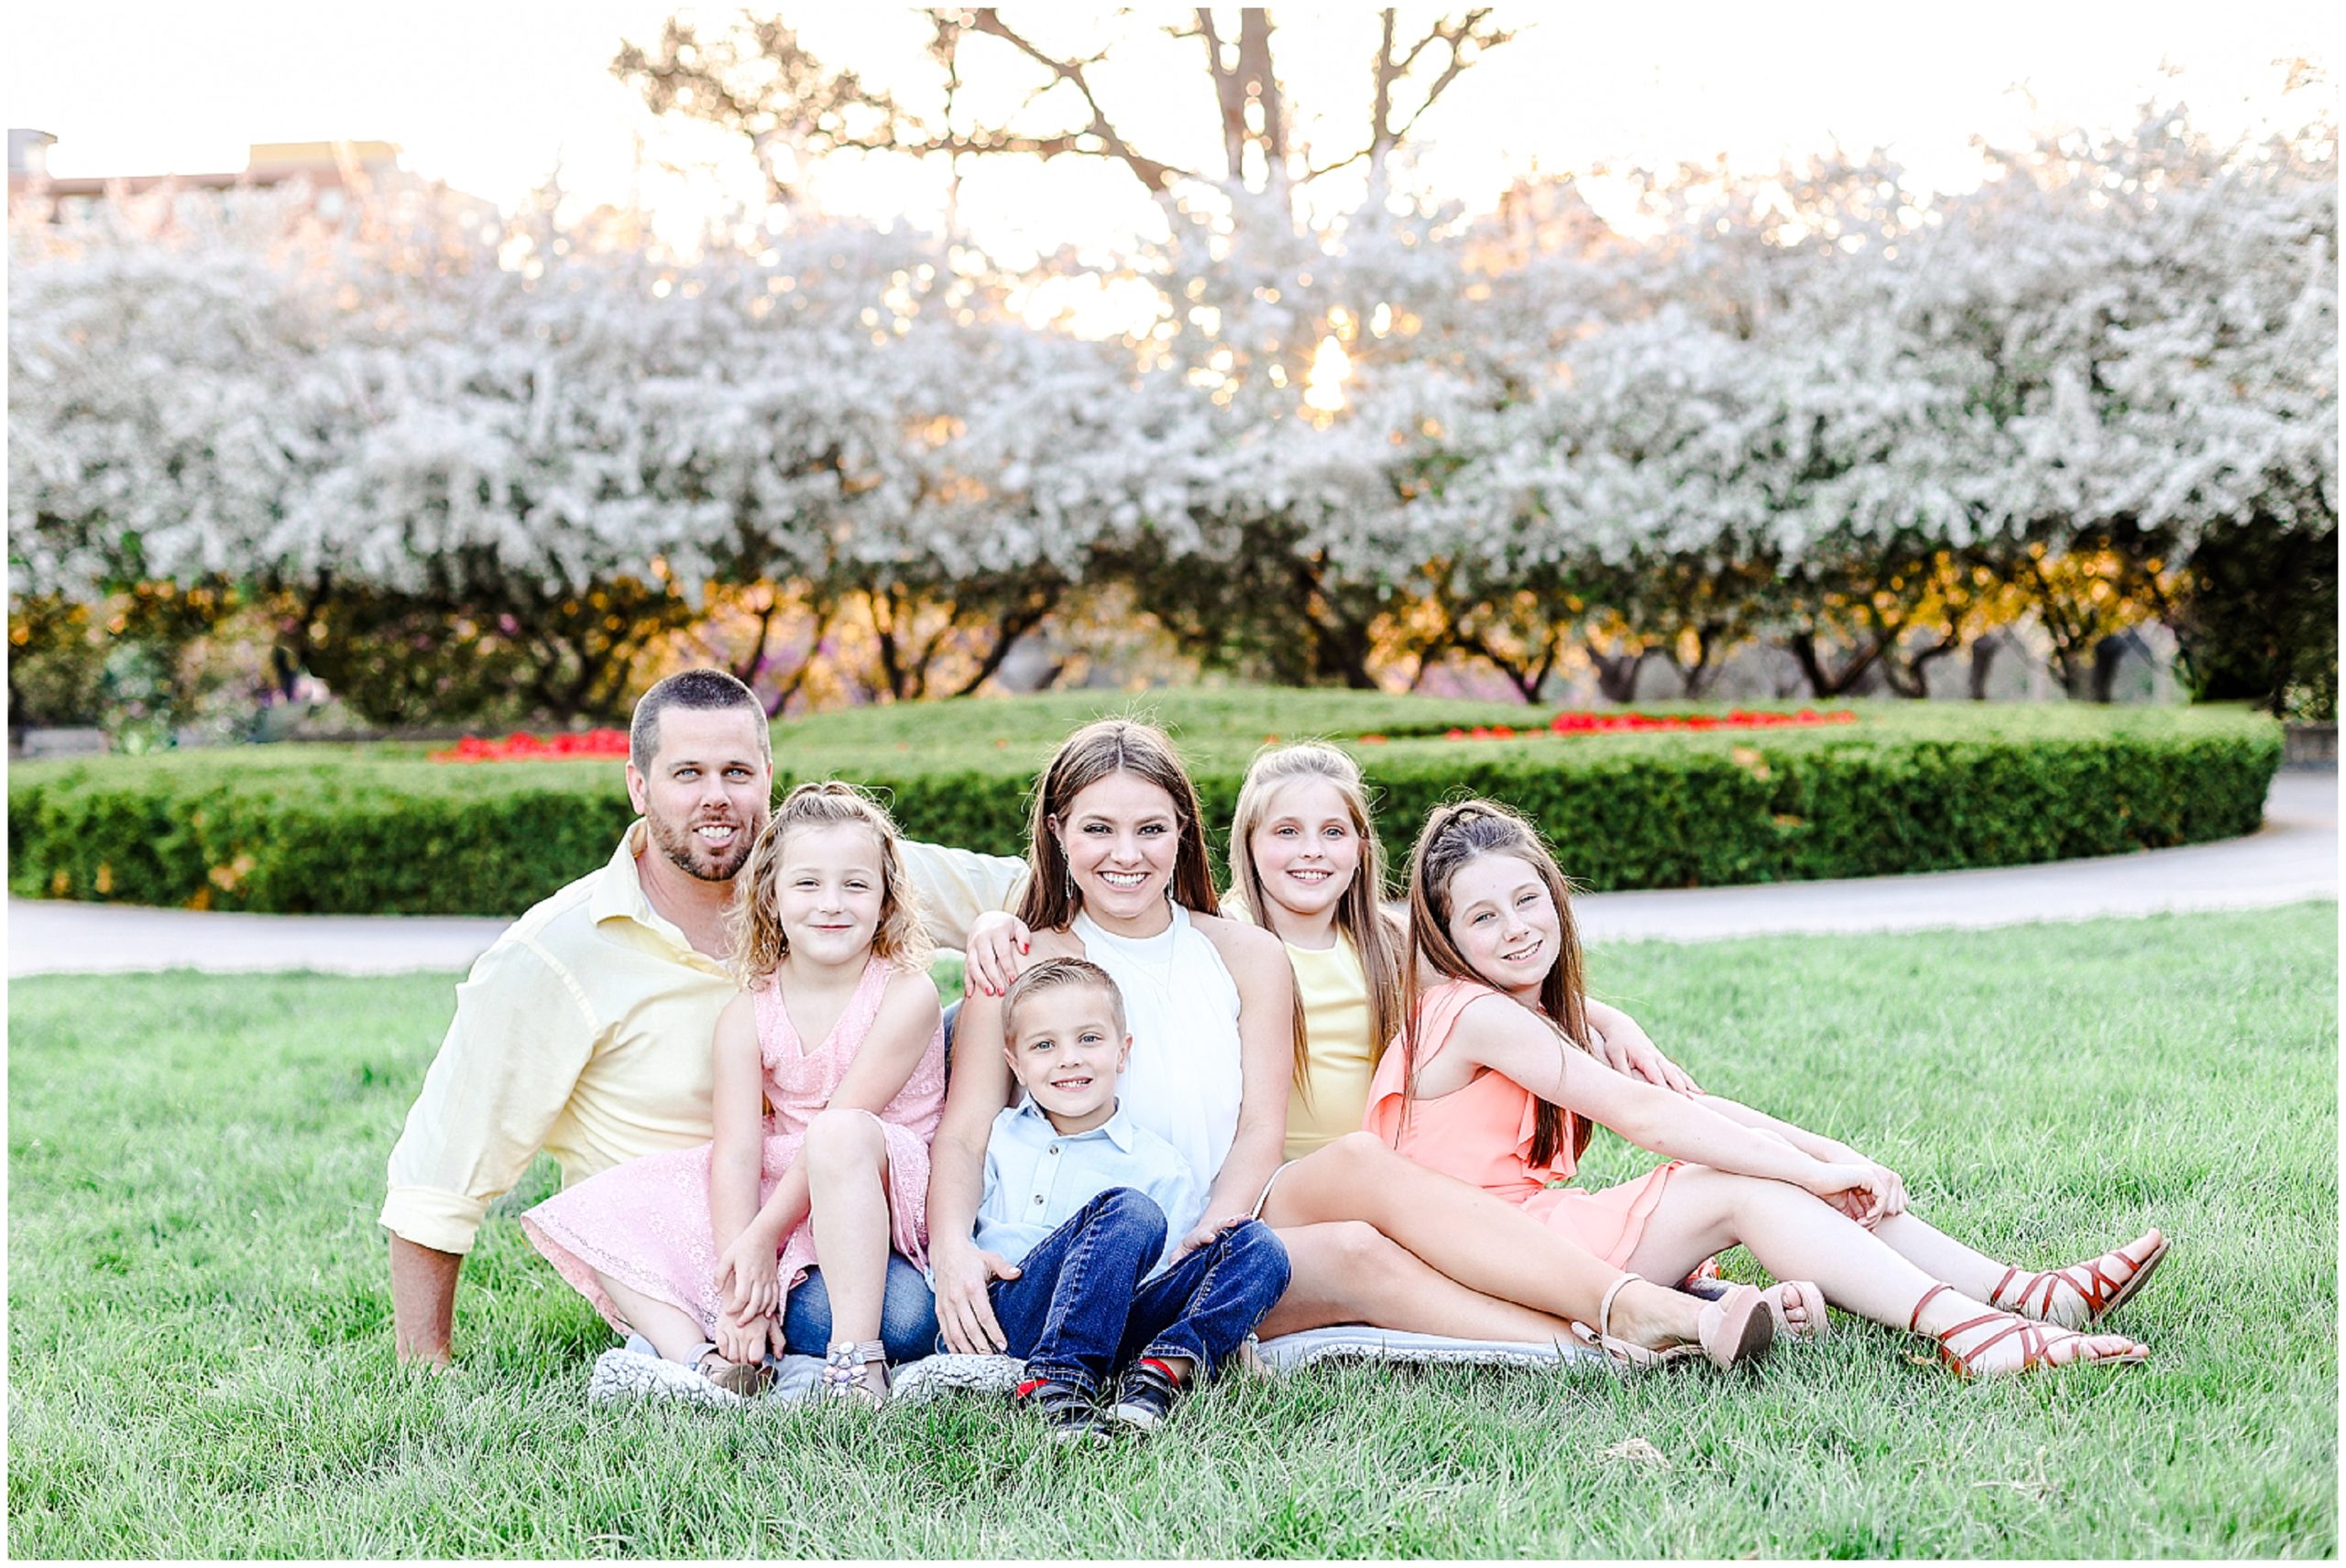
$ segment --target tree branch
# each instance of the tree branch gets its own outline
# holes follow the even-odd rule
[[[1001,20],[996,9],[989,7],[970,12],[970,29],[1003,40],[1053,74],[1056,81],[1070,83],[1083,99],[1091,113],[1088,133],[1099,138],[1105,154],[1125,164],[1154,193],[1164,193],[1180,180],[1199,178],[1191,172],[1149,158],[1134,148],[1113,126],[1086,77],[1083,60],[1062,60],[1049,54]],[[1093,151],[1079,146],[1066,150]]]
[[[1389,7],[1380,12],[1380,39],[1372,62],[1372,99],[1368,144],[1333,162],[1308,169],[1298,183],[1307,183],[1366,159],[1379,171],[1392,148],[1401,143],[1453,82],[1484,55],[1514,38],[1515,31],[1489,25],[1490,7],[1469,9],[1462,16],[1441,18],[1397,60],[1393,53],[1397,13]],[[1416,108],[1400,126],[1393,126],[1394,88],[1408,76],[1426,50],[1438,42],[1446,48],[1445,64]]]

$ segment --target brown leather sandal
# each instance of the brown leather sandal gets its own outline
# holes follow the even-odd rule
[[[2084,1340],[2087,1336],[2066,1329],[2044,1326],[2006,1311],[1991,1310],[1930,1335],[1939,1344],[1942,1362],[1956,1375],[1966,1379],[2015,1375],[2040,1368],[2081,1365],[2140,1363],[2147,1358],[2147,1347],[2135,1343],[2128,1352],[2112,1354],[2073,1354],[2055,1359],[2055,1350],[2068,1342]],[[2006,1339],[2016,1337],[2022,1358],[2017,1365],[1980,1369],[1976,1364],[1980,1356]],[[1932,1299],[1952,1288],[1943,1283],[1933,1286],[1917,1302],[1910,1320],[1910,1331],[1922,1335],[1918,1321]],[[1951,1342],[1957,1336],[1999,1324],[1998,1332],[1959,1352]]]
[[[693,1369],[717,1387],[745,1398],[753,1398],[764,1392],[773,1381],[773,1369],[762,1363],[744,1364],[731,1362],[718,1354],[714,1342],[704,1342],[694,1350],[690,1364]]]
[[[2009,1268],[1988,1298],[1990,1305],[2074,1332],[2099,1321],[2135,1294],[2165,1258],[2170,1244],[2155,1227],[2134,1241],[2092,1260],[2060,1269],[2025,1275],[2018,1267]]]

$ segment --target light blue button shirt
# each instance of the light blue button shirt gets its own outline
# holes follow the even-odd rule
[[[1015,1263],[1100,1193],[1117,1187],[1132,1188],[1150,1198],[1165,1212],[1168,1228],[1166,1257],[1203,1215],[1206,1195],[1180,1155],[1163,1138],[1132,1122],[1120,1103],[1110,1120],[1090,1132],[1062,1135],[1029,1096],[1016,1107],[1000,1112],[991,1126],[987,1146],[984,1191],[975,1223],[974,1244]]]

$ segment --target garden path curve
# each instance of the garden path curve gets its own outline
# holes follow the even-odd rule
[[[2288,771],[2275,780],[2263,830],[2244,838],[2210,844],[2024,867],[1737,887],[1588,894],[1574,902],[1582,933],[1589,942],[1653,939],[1700,941],[1769,934],[1876,932],[2001,926],[2177,911],[2258,907],[2339,896],[2338,773]],[[283,970],[364,973],[464,970],[508,924],[499,918],[253,915],[12,899],[7,905],[8,974],[139,971],[187,968],[214,972]]]

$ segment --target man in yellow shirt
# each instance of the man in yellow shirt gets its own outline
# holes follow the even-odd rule
[[[457,1274],[490,1201],[515,1185],[541,1148],[557,1159],[565,1187],[625,1160],[711,1138],[711,1040],[718,1014],[739,989],[725,965],[724,921],[736,875],[767,821],[773,784],[768,719],[750,689],[726,673],[694,669],[660,682],[635,707],[625,785],[638,814],[608,864],[540,902],[506,930],[458,986],[456,1013],[390,1158],[386,1204],[398,1353],[402,1359],[448,1360]],[[1025,872],[1024,861],[907,842],[904,860],[937,947],[960,948],[978,915],[1011,905]],[[892,1265],[889,1317],[902,1318],[899,1278],[916,1272]]]

